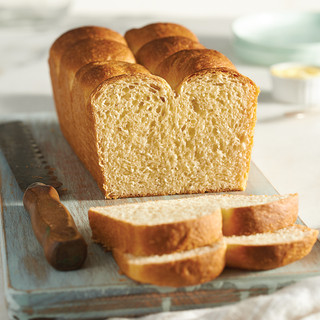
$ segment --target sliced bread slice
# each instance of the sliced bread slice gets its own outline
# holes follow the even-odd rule
[[[195,285],[215,279],[223,271],[225,264],[226,245],[222,238],[221,240],[209,246],[200,247],[190,250],[176,253],[143,257],[139,257],[124,253],[119,250],[114,250],[113,255],[122,272],[134,280],[144,283],[148,283],[163,286],[168,286],[177,287]]]
[[[291,194],[281,195],[277,194],[273,195],[233,195],[226,194],[222,195],[208,195],[206,198],[222,209],[223,225],[223,233],[225,236],[238,235],[247,235],[257,233],[270,232],[293,225],[295,223],[298,216],[298,194]]]
[[[290,227],[281,229],[271,233],[263,233],[246,236],[238,236],[224,237],[227,244],[226,265],[230,267],[252,270],[265,270],[283,266],[298,260],[308,255],[317,239],[318,231],[301,225],[294,225]]]
[[[90,208],[89,213],[89,219],[93,240],[100,243],[108,249],[116,248],[124,252],[130,253],[134,255],[141,256],[170,253],[176,251],[183,251],[211,244],[222,237],[222,219],[220,209],[211,202],[202,201],[202,198],[196,198],[178,199],[154,201],[102,207]]]

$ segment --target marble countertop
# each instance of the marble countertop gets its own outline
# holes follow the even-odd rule
[[[252,78],[261,89],[258,106],[258,118],[256,128],[253,153],[253,160],[263,173],[280,193],[291,193],[298,192],[300,197],[300,217],[310,227],[320,229],[320,169],[320,108],[301,113],[303,106],[283,104],[273,100],[269,71],[267,67],[247,65],[238,60],[234,53],[232,45],[231,19],[197,19],[176,19],[175,22],[183,24],[197,34],[201,42],[207,47],[221,51],[233,61],[240,72]],[[66,30],[76,26],[91,24],[106,26],[122,33],[132,27],[138,27],[150,22],[162,20],[162,17],[121,18],[83,17],[76,16],[68,18],[54,27],[48,27],[42,30],[20,29],[11,29],[1,28],[0,33],[0,41],[4,53],[1,57],[0,66],[0,116],[16,113],[34,113],[54,111],[47,61],[49,47],[56,37]],[[4,299],[3,286],[1,281],[0,286],[0,319],[7,320],[7,315]]]

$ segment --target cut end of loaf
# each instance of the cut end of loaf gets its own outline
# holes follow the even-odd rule
[[[92,99],[94,107],[98,141],[98,151],[101,156],[101,165],[106,181],[104,186],[107,197],[112,198],[131,196],[138,196],[174,193],[175,191],[170,185],[170,179],[175,169],[176,156],[174,150],[174,143],[171,139],[174,134],[171,123],[175,121],[171,90],[164,80],[158,77],[139,74],[134,76],[115,77],[95,93]]]
[[[102,160],[100,164],[106,178],[104,186],[107,198],[155,195],[211,192],[244,190],[248,176],[256,115],[256,103],[257,89],[251,82],[239,81],[239,75],[220,72],[215,73],[211,72],[196,76],[181,87],[178,97],[175,97],[173,91],[164,80],[158,77],[141,75],[118,77],[100,87],[92,97],[94,107],[99,149]]]
[[[183,136],[186,146],[182,143],[180,147],[184,155],[185,163],[191,162],[196,166],[202,168],[194,178],[197,184],[203,183],[204,188],[215,191],[232,190],[245,190],[248,176],[256,117],[256,99],[258,92],[256,86],[247,79],[235,72],[216,69],[202,71],[187,78],[177,90],[179,96],[181,100],[181,106],[189,106],[184,110],[185,116],[180,121]],[[199,144],[204,148],[198,148]]]

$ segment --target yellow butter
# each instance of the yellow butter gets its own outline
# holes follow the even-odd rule
[[[274,68],[272,71],[273,75],[280,77],[288,78],[305,79],[315,77],[319,77],[320,75],[320,67],[312,66],[291,66],[287,68]]]

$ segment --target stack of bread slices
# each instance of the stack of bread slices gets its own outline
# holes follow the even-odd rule
[[[215,195],[214,194],[177,199],[160,200],[92,208],[89,211],[89,219],[93,240],[103,245],[107,250],[111,250],[115,259],[123,273],[136,281],[158,285],[178,287],[200,284],[214,279],[221,274],[225,266],[250,270],[265,270],[280,267],[300,259],[309,253],[317,239],[318,231],[295,223],[298,215],[298,194],[264,196],[258,195]]]

